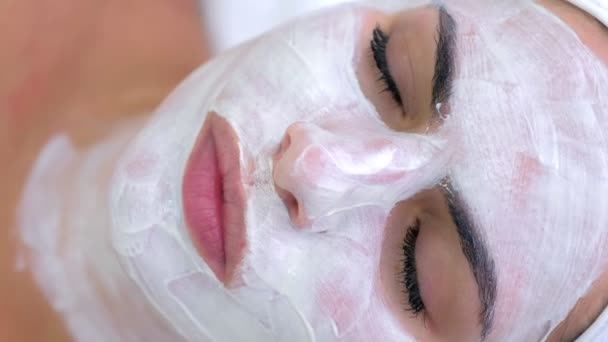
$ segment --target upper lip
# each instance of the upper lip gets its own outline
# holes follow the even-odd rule
[[[192,239],[197,250],[220,281],[226,285],[231,282],[242,259],[246,244],[244,216],[245,208],[245,197],[240,173],[238,139],[233,129],[225,119],[214,113],[210,112],[196,140],[184,172],[182,187],[182,198],[185,221]]]

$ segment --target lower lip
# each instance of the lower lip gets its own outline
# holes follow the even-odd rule
[[[184,173],[182,187],[182,197],[185,220],[192,240],[197,250],[220,281],[226,285],[234,278],[235,272],[242,258],[246,244],[244,233],[245,227],[244,222],[245,198],[240,175],[238,141],[235,133],[226,120],[212,112],[207,118],[193,148]]]

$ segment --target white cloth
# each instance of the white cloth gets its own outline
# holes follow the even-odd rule
[[[569,2],[587,12],[592,15],[601,22],[608,27],[608,0],[566,0]]]
[[[577,339],[577,342],[607,341],[608,339],[608,310],[607,308],[587,331]]]

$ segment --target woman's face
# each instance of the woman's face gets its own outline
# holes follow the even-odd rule
[[[607,255],[599,247],[605,242],[603,204],[608,164],[605,154],[606,142],[599,128],[604,122],[595,91],[607,83],[604,68],[594,75],[581,71],[597,65],[562,25],[533,5],[469,5],[456,2],[445,7],[394,5],[387,8],[341,7],[287,26],[220,56],[197,71],[177,89],[127,151],[115,175],[112,196],[114,244],[130,273],[151,301],[180,332],[191,339],[224,341],[275,340],[474,340],[484,336],[518,339],[540,338],[558,324],[596,276]],[[573,64],[563,51],[564,44],[575,51],[581,62]],[[544,20],[547,28],[535,27]],[[579,142],[584,139],[597,148]]]

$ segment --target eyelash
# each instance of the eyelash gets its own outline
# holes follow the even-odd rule
[[[389,38],[378,25],[373,31],[373,36],[370,44],[372,53],[376,66],[380,73],[379,81],[383,83],[385,88],[382,90],[390,92],[393,99],[399,106],[403,107],[403,102],[397,86],[390,72],[387,60],[386,49]]]
[[[401,273],[401,281],[404,286],[406,295],[408,296],[409,306],[408,310],[415,316],[416,316],[425,310],[425,306],[422,300],[418,283],[418,279],[416,265],[416,258],[415,254],[416,248],[416,244],[419,233],[421,223],[419,219],[417,219],[414,225],[409,227],[404,240],[402,249],[403,253],[403,270]]]

